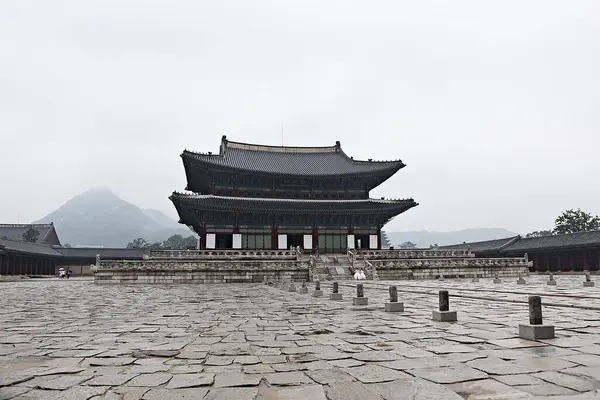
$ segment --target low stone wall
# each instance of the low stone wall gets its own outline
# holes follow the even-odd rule
[[[373,260],[394,259],[412,259],[457,258],[463,259],[464,258],[474,258],[475,254],[467,250],[374,250],[360,249],[355,251],[358,259],[363,259],[371,261]]]
[[[265,276],[272,281],[296,281],[309,280],[309,266],[293,260],[284,260],[236,261],[214,260],[202,262],[195,260],[176,259],[164,260],[148,259],[150,260],[120,261],[101,260],[94,277],[95,284],[162,284],[185,283],[262,283]]]
[[[442,276],[445,278],[464,278],[473,277],[476,275],[480,278],[485,278],[494,277],[496,274],[501,277],[524,275],[528,274],[531,263],[525,258],[497,258],[493,259],[471,258],[465,258],[463,259],[409,259],[387,260],[369,260],[377,272],[379,279],[384,280],[438,279]]]
[[[293,250],[220,250],[160,250],[150,251],[149,259],[162,259],[185,258],[201,260],[262,260],[268,259],[275,260],[296,260],[299,254]]]

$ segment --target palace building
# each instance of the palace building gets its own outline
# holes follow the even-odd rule
[[[369,192],[387,180],[405,165],[401,160],[387,161],[355,160],[344,153],[339,142],[329,147],[281,147],[232,142],[223,135],[219,154],[184,151],[182,157],[187,180],[186,190],[194,194],[173,193],[170,197],[178,212],[181,223],[190,227],[199,235],[201,249],[283,249],[299,246],[307,251],[316,250],[320,252],[338,253],[357,248],[382,249],[382,227],[394,217],[418,205],[413,199],[392,200],[369,198]]]

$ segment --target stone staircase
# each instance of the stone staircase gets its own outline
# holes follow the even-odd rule
[[[328,280],[344,280],[351,279],[352,275],[350,271],[350,265],[346,256],[342,255],[320,255],[314,259],[313,274],[313,280],[317,279],[321,281]]]

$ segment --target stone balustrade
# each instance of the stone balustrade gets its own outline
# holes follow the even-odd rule
[[[356,258],[361,259],[378,260],[387,259],[418,259],[441,258],[474,258],[476,255],[468,250],[375,250],[359,249],[355,251]]]
[[[309,265],[292,260],[257,260],[253,261],[209,260],[205,261],[197,260],[187,260],[179,258],[168,260],[151,259],[145,260],[102,260],[94,276],[95,283],[100,284],[127,283],[162,284],[181,283],[260,283],[265,279],[273,281],[300,281],[309,279]]]
[[[294,250],[223,250],[218,249],[214,250],[166,250],[150,251],[150,259],[165,259],[182,258],[219,260],[217,259],[236,260],[265,259],[286,259],[293,260],[298,257],[298,253]]]
[[[445,259],[406,259],[384,260],[370,260],[377,272],[380,279],[384,280],[403,279],[435,279],[441,277],[451,278],[458,277],[463,278],[477,276],[482,278],[495,276],[497,274],[501,276],[516,276],[527,273],[529,268],[534,264],[525,258],[447,258]]]

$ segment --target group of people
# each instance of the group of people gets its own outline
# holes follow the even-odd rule
[[[367,279],[365,274],[363,270],[359,269],[360,270],[356,270],[356,271],[354,274],[354,279],[357,280],[365,280]]]

